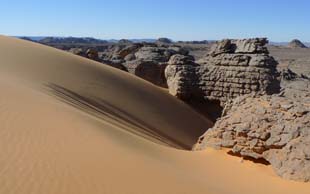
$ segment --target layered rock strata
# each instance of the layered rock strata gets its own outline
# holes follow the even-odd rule
[[[277,62],[270,56],[266,47],[265,46],[268,41],[264,38],[254,38],[256,39],[233,40],[226,39],[221,41],[214,45],[208,55],[195,63],[187,61],[184,68],[177,68],[176,71],[181,71],[172,74],[168,72],[177,64],[173,64],[173,61],[169,63],[166,72],[166,79],[169,80],[168,86],[174,86],[169,90],[171,94],[178,97],[189,96],[195,96],[199,98],[203,98],[210,101],[219,101],[223,107],[225,103],[231,99],[247,94],[253,93],[261,95],[264,94],[270,94],[279,91],[279,83],[276,78],[277,74],[276,66]],[[183,86],[186,79],[194,80],[191,85],[191,88]],[[190,74],[191,78],[185,78]],[[180,88],[176,91],[174,88]],[[180,77],[175,79],[174,76]]]

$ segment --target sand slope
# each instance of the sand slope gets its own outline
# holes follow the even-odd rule
[[[1,71],[25,80],[35,84],[42,89],[46,89],[70,103],[74,102],[79,107],[97,113],[109,113],[108,117],[112,120],[118,119],[118,123],[122,122],[126,125],[130,124],[142,132],[147,132],[155,138],[165,138],[172,145],[184,148],[190,148],[195,142],[198,136],[202,134],[210,125],[209,121],[201,117],[186,106],[169,95],[150,84],[132,75],[92,61],[87,60],[77,56],[47,47],[23,41],[7,39],[8,38],[0,38],[1,45],[0,49],[1,57]],[[101,110],[94,110],[90,107],[96,107]]]
[[[0,168],[0,193],[40,194],[119,193],[271,193],[309,193],[310,185],[283,180],[274,175],[269,167],[248,162],[240,163],[238,158],[228,156],[221,151],[208,150],[201,152],[192,152],[179,150],[172,147],[189,149],[196,139],[211,123],[198,115],[188,107],[154,86],[130,75],[94,62],[51,48],[24,41],[1,36],[0,41]]]

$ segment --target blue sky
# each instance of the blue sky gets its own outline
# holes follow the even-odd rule
[[[77,36],[82,37],[86,36],[106,39],[133,38],[148,38],[167,37],[177,40],[196,40],[211,39],[234,38],[259,37],[265,36],[274,41],[288,41],[294,38],[298,38],[304,41],[310,41],[310,0],[26,0],[0,0],[0,34],[10,35],[53,36]]]

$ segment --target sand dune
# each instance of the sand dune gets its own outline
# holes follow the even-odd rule
[[[100,64],[51,48],[33,43],[6,37],[0,36],[0,153],[0,193],[7,194],[43,194],[126,193],[206,193],[214,194],[235,193],[297,193],[301,194],[310,192],[310,185],[306,184],[283,180],[275,175],[269,167],[247,161],[241,163],[239,158],[226,155],[223,151],[207,150],[200,152],[190,152],[181,149],[190,149],[197,139],[212,123],[199,115],[190,108],[151,84],[133,76]]]

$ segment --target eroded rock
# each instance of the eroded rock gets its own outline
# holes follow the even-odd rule
[[[167,83],[169,90],[170,94],[171,94],[181,99],[186,100],[190,99],[195,90],[197,86],[197,81],[196,70],[195,68],[199,65],[194,62],[194,58],[190,56],[180,55],[181,54],[176,54],[171,57],[165,70],[165,75],[167,79]]]
[[[238,154],[244,157],[249,157],[257,159],[263,158],[269,162],[277,174],[284,178],[300,181],[310,181],[310,92],[309,88],[310,84],[309,80],[299,80],[306,89],[302,91],[293,84],[286,88],[279,94],[270,96],[266,95],[260,97],[256,97],[247,95],[236,98],[230,104],[226,106],[226,115],[219,119],[213,128],[208,130],[200,139],[194,149],[199,150],[207,146],[220,148],[221,147],[230,148],[233,153]]]
[[[177,69],[185,74],[188,69],[188,75],[195,76],[193,84],[193,88],[196,88],[193,95],[211,101],[220,101],[223,106],[228,101],[239,96],[252,93],[259,94],[257,95],[276,93],[279,89],[279,83],[276,77],[278,75],[276,68],[277,63],[273,57],[269,56],[267,48],[265,46],[268,41],[264,38],[254,38],[256,39],[233,40],[226,39],[215,44],[207,56],[196,62],[201,65],[195,65],[195,69],[186,67]],[[175,94],[175,88],[178,88],[178,93],[186,94],[190,97],[189,91],[181,91],[182,89],[186,90],[186,87],[180,86],[184,84],[184,78],[180,79],[178,78],[174,79],[173,76],[181,77],[176,73],[173,74],[166,74],[167,80],[174,80],[174,84],[170,84],[174,89],[170,90],[173,95],[180,96]],[[169,64],[168,69],[173,69],[172,64]]]

